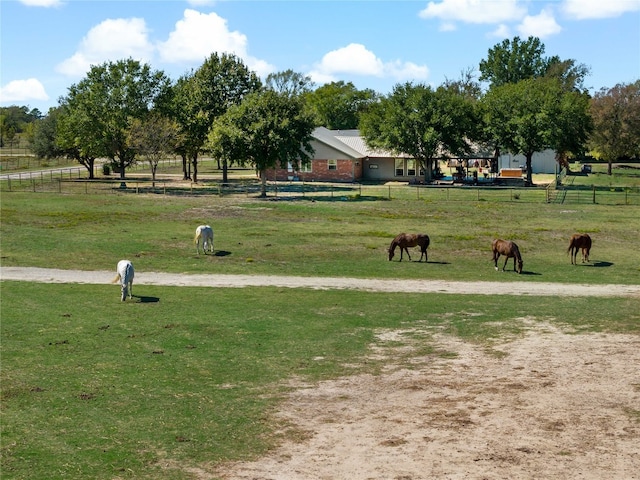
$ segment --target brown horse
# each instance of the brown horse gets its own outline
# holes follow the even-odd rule
[[[523,261],[518,246],[513,242],[500,239],[495,239],[492,243],[493,260],[496,271],[498,270],[497,262],[500,255],[505,256],[505,261],[502,270],[504,271],[509,258],[513,258],[514,262],[514,269],[518,274],[522,273]],[[517,270],[516,267],[516,260],[517,262]]]
[[[410,261],[411,259],[408,248],[411,247],[420,246],[421,250],[421,256],[419,261],[422,261],[423,255],[426,263],[428,262],[427,249],[430,243],[430,237],[426,234],[411,234],[401,233],[393,239],[388,250],[389,256],[389,261],[391,261],[394,256],[396,247],[400,247],[401,255],[400,261],[402,261],[403,255],[403,251],[407,253]]]
[[[571,257],[571,264],[576,264],[578,251],[581,250],[582,254],[582,263],[589,262],[590,249],[592,245],[592,240],[588,234],[574,234],[571,238],[567,253],[570,253]]]

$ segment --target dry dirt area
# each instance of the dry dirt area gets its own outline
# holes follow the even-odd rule
[[[417,331],[380,331],[370,354],[386,363],[381,375],[358,375],[312,385],[298,384],[277,415],[296,432],[297,441],[286,441],[268,455],[253,462],[228,464],[213,470],[209,467],[187,469],[199,479],[295,480],[542,479],[640,479],[640,336],[615,334],[575,334],[531,317],[518,319],[527,327],[525,335],[494,344],[491,349],[455,339],[437,330],[420,332],[435,340],[440,353],[399,363],[396,358],[406,359]],[[143,273],[135,277],[138,284],[217,286],[277,285],[286,287],[329,288],[357,288],[365,290],[406,291],[406,282],[345,279],[313,279],[203,275],[187,276]],[[503,283],[464,284],[467,293],[501,294],[626,296],[640,298],[640,286],[583,286],[512,282],[507,292]],[[62,270],[3,268],[0,279],[54,282],[109,283],[115,272],[68,272]],[[461,294],[460,285],[453,282],[416,282],[410,290]]]
[[[254,462],[228,465],[216,472],[222,479],[303,480],[534,479],[640,479],[640,337],[628,335],[581,334],[573,335],[530,319],[521,319],[532,324],[528,335],[495,347],[501,354],[442,335],[436,335],[440,348],[457,356],[415,358],[410,367],[393,365],[393,349],[384,347],[385,342],[395,342],[408,332],[381,332],[373,355],[387,355],[390,363],[385,373],[378,376],[355,376],[297,388],[278,415],[307,434],[302,441],[285,443],[269,455]]]

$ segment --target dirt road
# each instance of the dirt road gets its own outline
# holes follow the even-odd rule
[[[373,279],[351,278],[304,277],[284,276],[201,274],[177,274],[153,272],[136,272],[135,285],[191,286],[208,287],[233,287],[272,286],[292,288],[329,289],[349,289],[366,291],[465,294],[502,295],[557,296],[640,297],[640,285],[592,285],[513,281],[509,282],[461,282],[437,280]],[[30,267],[0,267],[0,279],[53,283],[74,283],[97,284],[109,283],[115,275],[115,271],[89,271],[50,269]]]

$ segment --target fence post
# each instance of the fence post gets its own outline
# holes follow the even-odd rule
[[[391,199],[391,185],[389,185],[388,188],[388,198]]]
[[[594,205],[596,202],[596,186],[594,185],[592,185],[592,192],[593,190],[592,201]]]

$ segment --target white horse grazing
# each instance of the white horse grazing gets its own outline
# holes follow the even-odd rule
[[[208,248],[211,254],[214,250],[214,233],[212,227],[208,225],[201,225],[197,227],[194,239],[194,242],[196,246],[197,254],[199,254],[199,250],[201,243],[204,254],[206,255]]]
[[[134,269],[132,263],[128,260],[120,260],[117,265],[117,276],[113,279],[112,283],[116,283],[119,282],[121,286],[121,301],[125,301],[126,296],[128,296],[130,300],[132,297],[132,285],[134,277]]]

